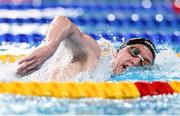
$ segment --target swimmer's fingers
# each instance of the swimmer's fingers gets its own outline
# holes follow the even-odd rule
[[[18,64],[22,64],[23,63],[31,60],[35,58],[35,56],[29,56],[25,58],[18,62]]]
[[[27,70],[25,69],[31,66],[31,65],[36,64],[37,61],[34,59],[31,60],[21,65],[17,70],[17,74],[21,74],[24,70]]]
[[[26,68],[26,72],[33,71],[35,71],[39,69],[40,67],[39,63],[35,62],[37,63],[35,63],[30,66]]]
[[[27,68],[26,69],[21,75],[22,76],[28,75],[34,72],[40,68],[40,66],[35,63],[35,64],[32,65]]]

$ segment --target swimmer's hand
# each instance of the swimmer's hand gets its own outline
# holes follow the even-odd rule
[[[53,48],[47,45],[37,49],[28,56],[20,61],[19,62],[18,64],[21,66],[17,69],[16,75],[21,76],[29,75],[29,74],[33,73],[33,72],[38,70],[47,59],[52,56],[54,52]]]

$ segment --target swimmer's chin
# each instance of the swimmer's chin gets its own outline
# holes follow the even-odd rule
[[[122,68],[124,69],[118,71],[116,70],[112,70],[114,76],[122,75],[128,72],[130,72],[137,71],[137,67],[130,67],[126,68]]]
[[[117,70],[119,71],[115,70],[112,70],[114,76],[115,75],[119,75],[123,73],[124,72],[126,71],[124,70]]]

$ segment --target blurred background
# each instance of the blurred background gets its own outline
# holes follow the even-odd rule
[[[112,42],[116,46],[124,40],[135,37],[143,37],[151,40],[157,45],[168,45],[167,50],[163,51],[161,46],[162,53],[161,51],[158,55],[157,64],[158,68],[154,66],[150,71],[142,69],[128,72],[115,78],[110,78],[114,81],[130,80],[134,81],[141,80],[150,81],[154,80],[159,81],[176,80],[180,80],[180,63],[179,59],[175,57],[177,53],[180,53],[180,0],[0,0],[0,52],[13,51],[13,54],[21,54],[21,51],[27,54],[26,50],[38,46],[43,40],[50,24],[54,16],[59,15],[67,16],[79,27],[81,31],[90,35],[97,40],[103,38]],[[178,94],[164,96],[166,95],[158,96],[150,96],[140,99],[134,99],[129,101],[125,100],[87,99],[59,99],[42,97],[26,97],[17,95],[17,96],[9,94],[10,95],[0,95],[0,114],[54,114],[132,114],[157,114],[180,114],[180,95]],[[14,72],[14,65],[9,65],[5,64],[0,66],[1,72],[5,72],[5,76],[0,75],[0,77],[4,77],[7,81],[12,73],[8,73],[13,69]],[[147,91],[154,94],[154,90],[147,89]],[[105,70],[103,66],[101,73]],[[157,92],[162,92],[158,88]],[[7,57],[0,57],[4,59]],[[131,95],[134,92],[130,92]]]
[[[109,40],[113,42],[120,42],[124,39],[135,37],[144,37],[152,40],[155,44],[170,43],[175,44],[179,43],[180,39],[180,0],[116,0],[0,0],[0,36],[1,46],[3,42],[21,42],[30,43],[33,45],[38,45],[41,40],[43,40],[44,36],[53,17],[57,15],[62,15],[67,16],[84,32],[90,35],[96,39],[104,38]]]

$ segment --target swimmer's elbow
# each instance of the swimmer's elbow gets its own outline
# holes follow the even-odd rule
[[[67,25],[71,26],[72,24],[71,20],[67,17],[65,16],[55,16],[54,20],[52,21],[55,23],[60,24],[64,23],[62,24]]]
[[[67,18],[69,17],[63,16],[56,16],[55,15],[54,20],[59,21],[71,21]]]
[[[61,28],[63,25],[64,29],[65,27],[67,31],[72,34],[76,32],[78,29],[77,27],[68,17],[64,16],[55,16],[54,21],[55,19],[55,23],[60,24],[61,24]]]

